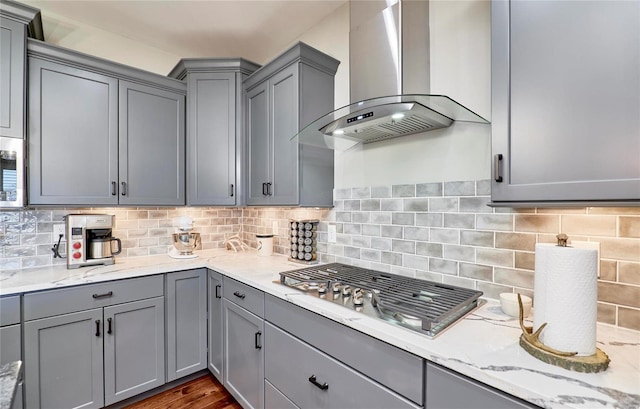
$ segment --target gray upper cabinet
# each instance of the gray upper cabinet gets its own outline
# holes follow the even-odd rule
[[[207,270],[205,268],[171,273],[166,275],[165,288],[167,335],[167,382],[171,381],[206,368],[207,364]]]
[[[126,205],[185,205],[185,154],[184,120],[185,114],[184,95],[147,86],[124,81],[119,81],[119,170],[120,192],[119,203]]]
[[[0,21],[0,131],[2,136],[24,138],[24,122],[25,58],[26,28],[24,24],[2,17]]]
[[[248,205],[276,205],[333,206],[333,151],[322,148],[307,148],[291,140],[304,126],[333,109],[334,89],[334,77],[339,61],[303,43],[298,43],[245,79],[247,118],[247,164],[248,168],[247,201]]]
[[[28,145],[30,157],[28,171],[29,203],[33,205],[58,204],[81,204],[114,205],[118,203],[117,189],[118,177],[118,82],[115,78],[37,58],[29,58],[29,132]]]
[[[27,49],[29,63],[28,142],[28,200],[30,205],[185,205],[185,105],[186,83],[29,39]]]
[[[426,362],[426,388],[425,392],[426,400],[425,408],[450,409],[468,408],[481,409],[533,409],[538,407],[523,401],[470,379],[437,365]]]
[[[223,374],[224,374],[223,368],[224,362],[223,357],[224,351],[223,347],[224,343],[223,330],[223,278],[221,274],[211,270],[208,270],[208,332],[208,370],[217,378],[220,383],[224,384]]]
[[[0,136],[20,138],[25,138],[25,128],[26,50],[26,36],[43,39],[42,23],[39,10],[13,1],[3,0],[0,9]]]
[[[168,76],[187,81],[187,205],[218,205],[231,206],[244,204],[243,190],[242,186],[243,138],[242,80],[258,68],[256,64],[240,58],[222,58],[218,59],[182,59]]]
[[[640,70],[640,2],[587,2],[492,1],[492,133],[493,167],[492,200],[495,205],[567,205],[604,204],[621,205],[640,202]]]

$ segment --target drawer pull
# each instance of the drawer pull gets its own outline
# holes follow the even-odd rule
[[[108,327],[107,334],[112,334],[113,330],[112,332],[112,318],[107,318]]]
[[[262,192],[263,196],[266,196],[267,195],[266,188],[267,184],[266,183],[262,183]]]
[[[241,299],[243,299],[247,296],[245,294],[241,294],[239,291],[237,291],[233,293],[235,296]]]
[[[255,333],[255,347],[256,349],[260,349],[262,348],[261,339],[262,332],[260,331],[259,331]]]
[[[96,331],[95,335],[96,337],[100,337],[100,320],[96,320],[95,322],[96,326]]]
[[[113,296],[113,291],[109,291],[108,293],[100,294],[94,294],[91,296],[95,299],[105,298]]]
[[[215,288],[215,298],[219,299],[222,298],[220,294],[221,285],[216,285]]]
[[[315,375],[313,375],[309,377],[309,382],[310,382],[320,389],[323,390],[327,390],[329,386],[326,382],[322,384],[319,383]]]

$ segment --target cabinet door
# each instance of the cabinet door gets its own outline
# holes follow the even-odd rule
[[[207,356],[207,309],[207,272],[205,268],[187,271],[171,273],[166,275],[166,293],[165,297],[167,318],[167,381],[171,381],[206,368]]]
[[[119,90],[119,155],[120,161],[119,172],[120,188],[119,203],[129,205],[185,205],[185,139],[184,120],[185,116],[184,95],[124,81],[120,81]]]
[[[263,349],[264,339],[263,335],[264,329],[264,324],[263,320],[230,301],[223,299],[224,313],[224,359],[225,381],[224,385],[245,409],[259,409],[264,407],[264,358]]]
[[[106,307],[104,311],[104,353],[105,405],[109,405],[162,385],[165,381],[164,305],[164,296]]]
[[[21,354],[21,324],[0,327],[0,364],[4,364],[14,362],[22,359]],[[23,384],[21,380],[16,388],[14,401],[10,409],[23,409]]]
[[[25,407],[32,409],[69,408],[100,408],[104,406],[103,371],[103,339],[102,308],[90,310],[25,322],[24,327],[24,355],[25,367],[24,386],[26,393]]]
[[[426,408],[451,409],[469,408],[480,409],[531,409],[538,407],[493,389],[436,365],[426,362]]]
[[[492,188],[492,200],[497,201],[589,201],[640,200],[640,59],[640,2],[578,2],[492,1],[492,148],[494,156],[502,154],[502,162],[496,160]]]
[[[25,100],[24,96],[25,88],[25,56],[26,26],[21,23],[1,17],[0,22],[0,135],[18,138],[24,138],[24,118]]]
[[[247,121],[248,127],[247,131],[248,139],[248,188],[247,203],[253,205],[262,205],[269,204],[269,197],[266,193],[266,183],[272,183],[271,178],[271,167],[270,163],[272,146],[270,140],[269,97],[269,93],[268,82],[266,81],[247,93]]]
[[[269,81],[269,90],[271,109],[272,155],[272,166],[273,172],[270,203],[276,205],[298,205],[298,187],[299,165],[298,141],[290,141],[292,137],[298,133],[299,107],[299,83],[298,64],[294,64],[273,76]]]
[[[118,81],[113,78],[51,62],[29,57],[28,145],[29,159],[28,174],[29,204],[114,205],[118,203],[117,193],[114,188],[118,180]]]
[[[208,270],[208,328],[208,367],[210,372],[224,385],[223,374],[223,340],[223,305],[222,301],[223,287],[223,282],[222,275],[214,271]]]
[[[235,175],[236,155],[236,73],[189,73],[188,82],[187,160],[188,171],[187,176],[187,202],[191,205],[235,205],[237,196]]]

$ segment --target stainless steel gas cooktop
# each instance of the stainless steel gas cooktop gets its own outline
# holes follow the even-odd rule
[[[280,282],[285,285],[365,314],[421,333],[433,338],[447,327],[479,305],[479,297],[484,293],[475,290],[428,281],[337,263],[330,263],[280,273]]]

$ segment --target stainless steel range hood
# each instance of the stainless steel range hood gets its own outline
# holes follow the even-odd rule
[[[349,41],[350,57],[350,94],[352,103],[327,114],[308,125],[292,138],[300,143],[340,150],[345,150],[361,143],[369,143],[447,127],[455,121],[474,122],[488,124],[488,121],[447,96],[429,94],[430,83],[429,8],[428,0],[359,0],[350,2],[350,37]]]

